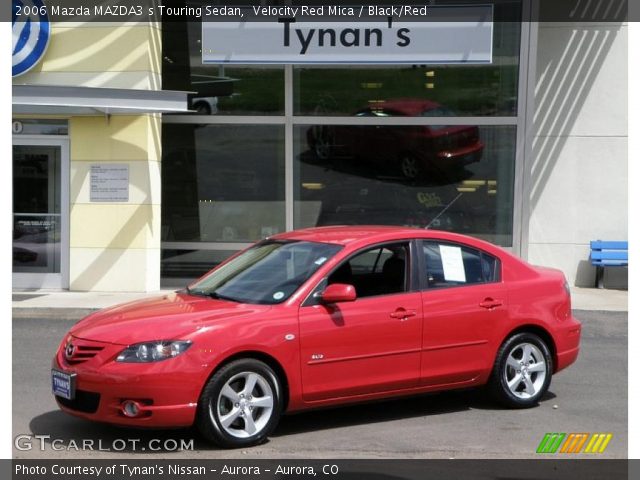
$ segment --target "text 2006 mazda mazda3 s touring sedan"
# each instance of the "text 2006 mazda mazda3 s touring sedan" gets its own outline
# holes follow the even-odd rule
[[[533,407],[549,387],[552,375],[577,360],[581,326],[571,313],[570,291],[561,271],[531,266],[500,248],[480,240],[452,233],[404,228],[363,226],[314,228],[276,235],[260,242],[229,259],[183,291],[160,297],[123,304],[90,315],[75,325],[61,343],[53,361],[52,378],[53,392],[62,410],[86,419],[138,427],[175,427],[196,424],[204,436],[224,448],[259,444],[275,428],[282,413],[318,407],[487,384],[497,399],[508,407]]]

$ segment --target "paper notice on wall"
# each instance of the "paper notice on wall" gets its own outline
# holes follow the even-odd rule
[[[92,164],[90,168],[90,202],[129,202],[129,165],[125,164]]]
[[[462,256],[462,252],[460,247],[443,245],[439,246],[445,281],[462,282],[466,282],[466,278]]]

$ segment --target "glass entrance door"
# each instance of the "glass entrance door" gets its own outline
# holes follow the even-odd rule
[[[68,197],[67,192],[68,182],[63,181],[63,172],[68,172],[68,143],[63,139],[50,140],[21,138],[13,144],[13,288],[68,288]]]

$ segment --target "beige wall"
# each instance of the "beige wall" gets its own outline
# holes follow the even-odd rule
[[[561,268],[573,286],[594,286],[595,270],[589,263],[589,240],[627,240],[627,141],[628,137],[627,120],[627,77],[628,29],[626,24],[610,24],[584,23],[574,24],[551,23],[540,25],[537,51],[533,153],[531,185],[528,259],[533,263]],[[626,268],[608,268],[604,285],[611,287],[626,287]]]

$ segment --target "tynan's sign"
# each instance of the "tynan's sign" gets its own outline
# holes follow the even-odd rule
[[[50,39],[50,24],[46,8],[42,0],[13,0],[12,25],[12,76],[15,77],[25,73],[35,66],[44,55]]]
[[[361,20],[347,21],[343,19],[315,16],[285,17],[247,21],[223,21],[218,17],[208,15],[202,21],[202,63],[207,64],[230,63],[257,64],[430,64],[487,64],[492,62],[493,28],[493,5],[429,7],[423,21],[369,16]]]

